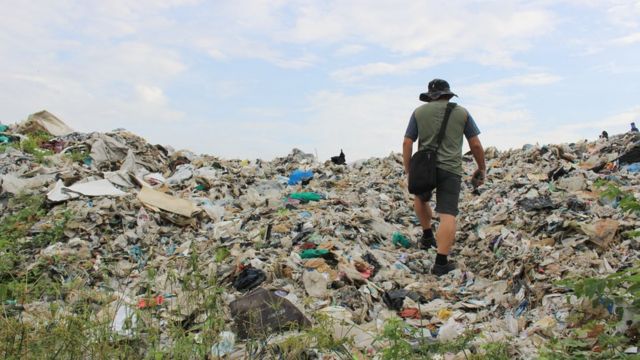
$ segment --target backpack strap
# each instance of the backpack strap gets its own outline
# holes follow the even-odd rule
[[[447,124],[453,109],[455,108],[457,104],[455,103],[449,102],[447,105],[444,116],[443,121],[441,125],[437,140],[437,144],[435,150],[437,153],[437,150],[441,144],[443,140],[446,130]]]

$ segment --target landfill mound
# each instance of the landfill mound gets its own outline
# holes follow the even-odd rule
[[[419,331],[402,335],[410,346],[451,342],[473,332],[474,341],[464,345],[476,353],[483,343],[507,341],[511,358],[532,358],[552,339],[565,337],[572,325],[571,315],[577,308],[595,313],[601,310],[557,282],[562,279],[600,277],[631,267],[638,259],[638,218],[635,209],[627,209],[639,186],[640,136],[628,133],[593,142],[527,147],[506,151],[486,149],[488,173],[486,184],[474,190],[468,179],[475,169],[471,154],[464,155],[465,173],[455,247],[451,257],[459,269],[438,279],[429,273],[436,255],[414,245],[422,233],[413,211],[400,153],[345,164],[345,154],[323,163],[299,150],[271,161],[227,160],[151,144],[126,130],[87,134],[75,132],[47,111],[34,114],[21,124],[0,127],[0,214],[0,288],[4,324],[31,331],[54,328],[58,320],[76,316],[103,328],[108,335],[100,337],[86,329],[74,335],[90,344],[108,343],[102,350],[128,351],[132,357],[147,357],[151,350],[169,353],[187,341],[206,350],[201,357],[258,358],[282,356],[287,340],[320,328],[347,353],[360,358],[380,358],[381,351],[394,345],[384,330],[395,318]],[[10,341],[4,341],[2,352],[26,357],[45,350],[16,345],[27,335],[18,331]],[[300,358],[341,358],[316,339],[300,350]],[[469,352],[452,351],[448,358],[465,358]],[[609,194],[607,184],[615,184],[619,193]]]

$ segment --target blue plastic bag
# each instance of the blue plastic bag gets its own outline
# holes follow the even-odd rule
[[[307,171],[301,170],[297,170],[293,171],[288,181],[288,185],[295,185],[301,182],[312,179],[313,177],[313,171],[309,170]]]
[[[627,166],[626,169],[628,172],[632,173],[636,173],[640,172],[640,162],[636,163],[634,163]]]

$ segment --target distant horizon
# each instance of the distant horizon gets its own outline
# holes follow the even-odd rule
[[[343,149],[348,159],[364,159],[401,151],[402,139],[412,111],[422,104],[417,98],[433,78],[444,78],[459,97],[453,100],[470,111],[481,131],[480,139],[484,146],[515,150],[528,143],[554,144],[597,138],[603,129],[614,135],[628,131],[630,123],[640,118],[640,2],[611,0],[453,1],[337,1],[311,2],[299,0],[212,2],[198,0],[49,2],[40,0],[26,0],[4,7],[0,21],[0,122],[18,122],[37,109],[47,109],[78,131],[106,131],[122,127],[153,142],[230,159],[272,159],[297,148],[326,160]]]
[[[339,155],[341,149],[323,159],[316,154],[315,149],[301,149],[293,146],[288,152],[268,158],[227,157],[218,155],[214,153],[200,152],[195,151],[189,148],[179,148],[170,143],[161,143],[150,141],[145,137],[126,128],[115,128],[110,130],[102,131],[95,130],[91,131],[79,131],[73,128],[74,132],[88,134],[96,132],[101,133],[108,133],[115,132],[119,130],[124,130],[142,138],[150,144],[155,145],[159,145],[165,147],[170,146],[175,152],[184,151],[188,151],[201,156],[205,155],[216,157],[220,159],[230,161],[234,160],[243,161],[254,161],[258,160],[265,161],[272,161],[278,158],[284,158],[291,154],[296,149],[302,151],[303,153],[313,155],[318,162],[322,163],[330,160],[330,157]],[[493,146],[501,152],[505,152],[515,150],[521,150],[528,145],[534,146],[565,145],[575,144],[582,141],[595,142],[599,139],[599,134],[594,139],[584,138],[576,140],[557,143],[550,143],[530,142],[518,147],[505,148],[501,148],[491,145],[485,145],[485,150]],[[348,164],[352,164],[356,162],[363,161],[376,158],[376,159],[385,158],[394,155],[402,155],[401,149],[397,151],[392,150],[386,155],[373,156],[358,158],[354,160],[350,159],[348,154],[344,153]],[[6,122],[0,121],[0,124],[9,125],[18,125],[23,121],[27,120],[28,114],[24,119],[13,122]],[[629,133],[629,131],[618,133],[608,133],[609,138],[619,136],[623,136]],[[42,109],[30,114],[29,115],[48,110]],[[469,148],[463,148],[463,154],[467,152]],[[52,113],[56,117],[67,124],[64,120]],[[416,149],[416,144],[414,144],[414,152]]]

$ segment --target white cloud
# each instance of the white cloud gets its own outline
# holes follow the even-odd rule
[[[637,43],[640,43],[640,32],[637,32],[615,39],[614,38],[614,42],[618,44],[625,45],[629,45]]]
[[[366,50],[366,47],[362,45],[358,44],[350,44],[342,46],[340,48],[336,50],[335,55],[338,56],[349,56],[358,54]]]
[[[241,38],[208,37],[210,38],[201,38],[194,41],[194,45],[205,52],[212,58],[216,60],[225,61],[235,59],[260,59],[285,69],[300,69],[308,67],[314,64],[318,60],[315,55],[308,53],[292,57],[284,54],[268,45],[263,42]]]
[[[153,104],[160,105],[164,105],[166,102],[166,98],[162,89],[158,87],[154,86],[142,85],[137,85],[135,89],[137,93],[141,100]]]
[[[307,3],[297,11],[294,27],[287,32],[289,40],[302,43],[317,42],[331,43],[356,39],[360,42],[382,47],[399,54],[410,55],[427,52],[436,56],[450,56],[465,55],[469,60],[480,59],[486,63],[512,63],[511,55],[529,47],[532,40],[553,30],[555,24],[552,13],[541,8],[536,9],[516,3],[512,5],[498,6],[477,4],[471,5],[465,1],[450,1],[446,3],[432,2],[398,1],[392,3],[379,1],[362,1],[347,2],[335,1],[320,3]],[[420,19],[413,22],[409,19]]]
[[[418,70],[424,69],[446,62],[447,58],[428,57],[420,57],[397,63],[392,63],[382,62],[372,63],[339,69],[331,73],[331,76],[338,81],[354,81],[373,76],[403,74]]]
[[[25,0],[3,8],[0,25],[0,108],[4,119],[18,119],[45,107],[81,131],[107,130],[117,127],[127,127],[154,141],[232,157],[270,157],[286,154],[294,145],[312,152],[316,147],[324,160],[343,148],[351,160],[398,151],[411,110],[417,105],[418,88],[372,88],[366,80],[375,76],[392,76],[411,73],[444,64],[454,69],[467,63],[486,65],[497,75],[506,67],[533,68],[540,51],[531,57],[521,56],[546,37],[558,35],[555,31],[569,15],[559,13],[556,1],[396,1],[364,0],[319,2],[308,0],[245,0],[218,2],[172,0],[51,2]],[[535,110],[526,108],[526,87],[553,85],[563,79],[548,70],[453,88],[461,95],[460,103],[471,110],[483,130],[482,141],[502,148],[557,136],[534,127]],[[181,103],[180,97],[172,98],[174,83],[187,89],[194,74],[206,76],[207,95],[231,101],[256,87],[250,74],[230,74],[224,79],[211,78],[208,66],[233,65],[240,59],[257,59],[292,72],[286,75],[320,80],[317,85],[291,90],[288,96],[298,105],[310,91],[309,106],[301,110],[248,104],[234,113],[218,114],[223,120],[200,113],[194,120],[191,106],[205,107],[192,99]],[[618,45],[638,44],[640,1],[592,0],[586,4],[601,13],[618,38]],[[638,113],[636,108],[602,123],[620,126]],[[363,81],[357,84],[335,84],[334,80],[351,82]],[[594,121],[585,131],[601,126]],[[203,66],[202,55],[209,56]],[[572,39],[563,29],[562,36]],[[200,67],[197,74],[190,67]]]

